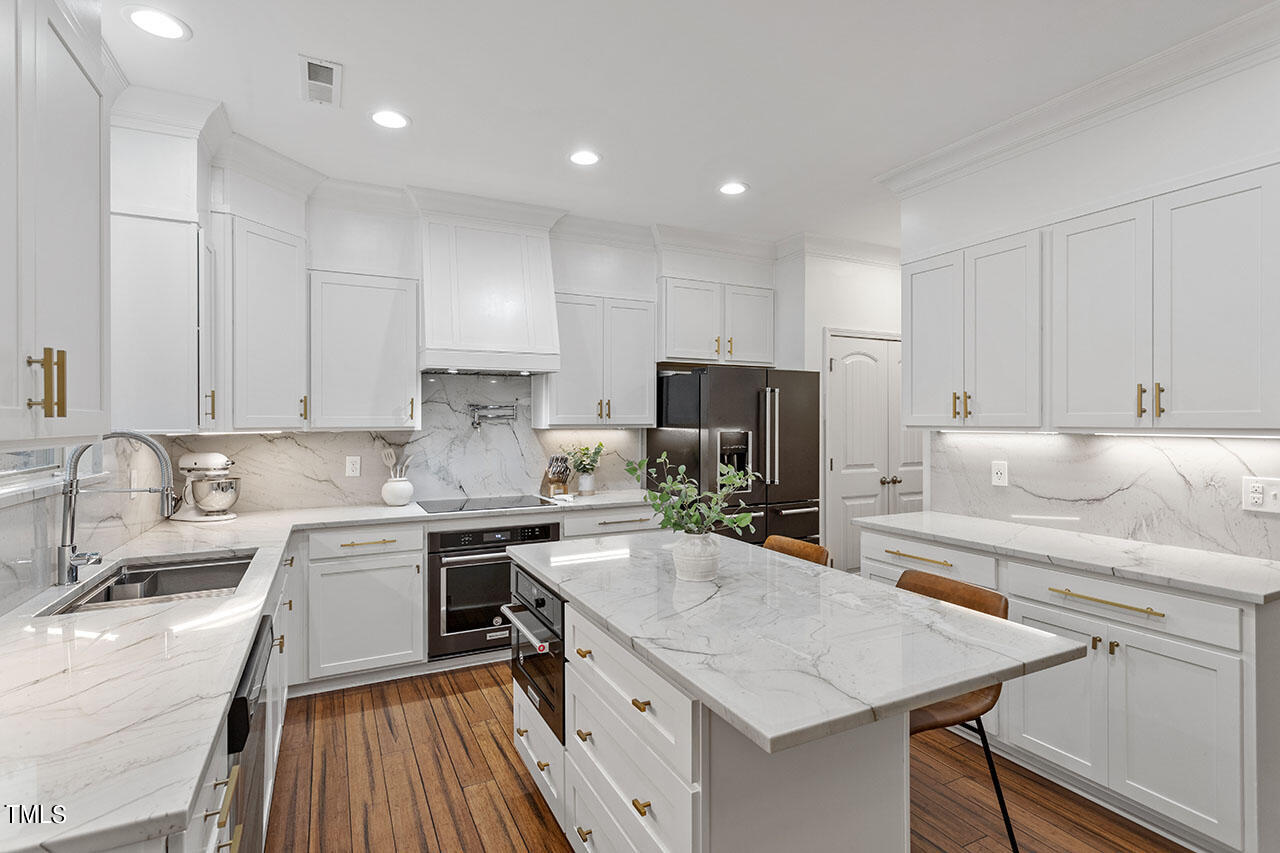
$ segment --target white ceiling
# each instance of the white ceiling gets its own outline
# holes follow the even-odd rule
[[[235,130],[333,177],[392,185],[410,184],[566,208],[576,215],[641,224],[663,223],[774,240],[804,231],[897,246],[899,232],[897,203],[872,177],[1265,4],[1263,0],[970,0],[540,0],[149,0],[192,26],[191,41],[165,42],[138,31],[119,14],[125,0],[105,0],[104,37],[132,83],[223,100]],[[335,110],[301,102],[298,53],[344,63],[343,108]],[[393,133],[370,124],[367,114],[384,105],[403,110],[414,119],[410,129]],[[567,154],[580,147],[594,148],[605,158],[590,170],[568,164]],[[750,193],[723,198],[715,188],[730,176],[750,183]]]

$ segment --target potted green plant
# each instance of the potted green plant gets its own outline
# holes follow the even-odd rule
[[[595,493],[595,472],[599,464],[604,448],[602,442],[598,442],[594,447],[580,446],[563,449],[569,460],[570,467],[578,474],[578,490],[580,495],[591,495]]]
[[[646,489],[645,499],[660,518],[660,527],[681,533],[672,550],[678,580],[709,581],[717,575],[719,562],[719,542],[713,531],[730,528],[740,537],[744,529],[754,532],[750,514],[740,499],[733,505],[734,495],[747,490],[758,474],[740,471],[720,463],[715,490],[704,491],[696,480],[689,476],[684,465],[672,466],[665,452],[654,460],[661,468],[650,468],[648,459],[626,462],[626,471]]]

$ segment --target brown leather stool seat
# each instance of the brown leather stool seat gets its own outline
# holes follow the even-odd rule
[[[817,544],[779,535],[771,535],[765,541],[763,547],[773,551],[786,554],[811,562],[823,565],[828,565],[829,559],[829,551],[824,547]]]

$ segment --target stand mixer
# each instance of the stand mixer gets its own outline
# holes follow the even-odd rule
[[[240,479],[229,475],[233,461],[223,454],[215,452],[185,453],[179,457],[177,467],[186,477],[181,507],[171,518],[176,521],[201,522],[213,522],[233,519],[237,516],[229,511],[238,499]]]

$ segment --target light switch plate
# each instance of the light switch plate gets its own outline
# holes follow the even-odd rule
[[[1274,478],[1242,477],[1242,508],[1247,511],[1280,514],[1280,479]]]
[[[359,477],[361,469],[361,456],[346,456],[345,475],[348,477]]]
[[[1008,477],[1008,465],[1007,461],[992,461],[991,466],[991,482],[993,486],[1002,487],[1008,486],[1009,482]]]

